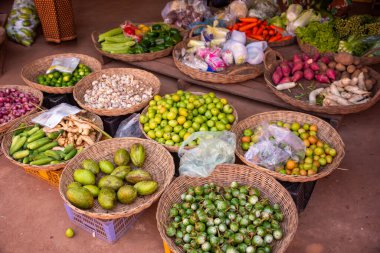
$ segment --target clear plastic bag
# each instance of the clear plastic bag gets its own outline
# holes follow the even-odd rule
[[[134,113],[126,119],[123,120],[120,124],[118,128],[114,137],[116,138],[129,137],[134,137],[139,138],[143,135],[141,130],[139,126],[139,120],[140,114],[138,114]]]
[[[250,9],[248,13],[248,16],[252,17],[256,17],[261,19],[264,20],[269,19],[275,16],[279,12],[279,8],[277,4],[273,3],[273,1],[269,0],[255,0],[251,1],[247,1],[249,2],[248,7],[249,5]]]
[[[67,116],[72,115],[79,113],[81,109],[75,106],[65,103],[60,103],[62,104],[57,105],[45,112],[32,119],[32,122],[38,124],[51,128],[54,128],[63,118]]]
[[[48,74],[56,70],[57,71],[64,73],[67,73],[72,74],[73,72],[77,67],[79,65],[80,59],[76,57],[64,57],[60,58],[54,58],[51,65],[46,72],[46,74]]]
[[[305,153],[306,149],[303,141],[289,130],[284,128],[273,125],[264,124],[258,127],[260,132],[259,135],[259,140],[256,144],[252,145],[249,149],[245,154],[245,159],[253,163],[272,170],[276,168],[285,164],[287,160],[291,159],[297,162],[301,161],[305,157]]]
[[[180,161],[179,174],[195,177],[206,177],[211,174],[214,169],[218,164],[229,163],[235,163],[235,156],[234,152],[236,147],[236,136],[233,132],[226,131],[220,132],[197,132],[192,134],[184,141],[179,150]],[[185,149],[185,146],[199,138],[200,141],[198,146],[192,149]]]

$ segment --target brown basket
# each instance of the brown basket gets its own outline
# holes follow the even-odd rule
[[[70,87],[54,87],[43,85],[36,83],[36,79],[38,75],[45,74],[46,70],[50,67],[52,62],[54,58],[69,57],[76,57],[80,59],[80,63],[87,65],[91,70],[93,72],[101,70],[102,66],[100,62],[96,59],[92,57],[86,55],[73,53],[67,53],[65,54],[59,54],[47,56],[36,60],[28,64],[24,65],[21,71],[21,76],[24,82],[28,85],[32,87],[47,93],[58,94],[64,94],[73,92],[74,86]]]
[[[138,111],[144,108],[148,104],[150,99],[144,101],[137,105],[133,106],[129,108],[117,109],[97,109],[90,106],[86,104],[84,100],[84,96],[87,90],[92,86],[92,82],[100,78],[103,74],[114,75],[112,74],[122,75],[131,74],[136,78],[148,84],[153,88],[153,92],[152,97],[158,94],[161,86],[160,81],[156,76],[149,72],[143,70],[131,68],[110,68],[99,71],[93,73],[85,77],[77,83],[74,89],[73,95],[76,102],[83,108],[98,115],[105,116],[118,116],[130,114]]]
[[[179,253],[184,251],[175,244],[173,240],[166,235],[166,227],[170,224],[169,212],[174,203],[181,203],[181,194],[188,190],[189,187],[201,186],[207,183],[214,183],[221,186],[229,186],[231,182],[235,181],[241,184],[258,188],[262,196],[268,199],[271,204],[278,203],[284,215],[284,220],[281,225],[285,236],[279,241],[277,241],[273,244],[272,253],[281,253],[285,252],[295,235],[298,224],[298,215],[296,207],[290,195],[284,187],[273,178],[263,173],[242,165],[225,164],[218,165],[210,176],[205,178],[181,176],[174,180],[172,184],[165,190],[159,202],[156,214],[157,225],[162,239],[166,242],[173,253]]]
[[[0,87],[0,91],[1,90],[8,88],[13,88],[26,93],[30,93],[32,94],[39,99],[39,103],[34,109],[30,111],[26,114],[20,117],[24,117],[31,114],[36,112],[41,106],[43,102],[43,94],[42,92],[31,87],[30,87],[23,85],[1,85]],[[0,133],[4,132],[10,128],[16,121],[20,120],[20,118],[16,118],[18,119],[15,119],[3,124],[0,124]]]
[[[247,165],[270,175],[281,181],[296,182],[308,182],[317,180],[327,176],[335,170],[340,164],[345,154],[344,144],[341,138],[335,129],[323,120],[308,114],[290,111],[272,111],[254,115],[238,123],[232,130],[236,135],[237,140],[236,155]],[[302,123],[308,123],[316,125],[318,128],[318,138],[327,143],[337,151],[337,156],[334,158],[332,163],[327,165],[314,175],[310,176],[302,176],[284,175],[279,173],[257,165],[245,159],[244,152],[241,147],[241,139],[243,135],[243,131],[248,128],[251,129],[264,123],[268,123],[272,121],[279,121],[290,122],[294,121]]]
[[[203,71],[189,67],[180,61],[179,57],[181,54],[182,49],[187,48],[187,44],[191,39],[187,39],[177,44],[174,49],[173,54],[173,59],[176,66],[182,73],[189,76],[194,79],[210,83],[229,84],[243,82],[248,80],[253,79],[263,74],[263,64],[253,65],[246,63],[242,65],[236,65],[228,67],[228,69],[224,71],[216,73],[212,72]],[[193,39],[198,39],[201,37],[199,36],[192,38]]]
[[[12,158],[9,153],[9,149],[12,141],[13,130],[18,128],[19,124],[24,123],[28,125],[34,124],[31,120],[42,113],[47,111],[42,111],[37,113],[24,117],[16,122],[15,123],[4,136],[2,142],[2,151],[5,156],[8,160],[14,164],[27,170],[46,171],[58,170],[64,168],[68,161],[59,164],[38,166],[20,163]],[[90,112],[86,112],[80,113],[78,115],[89,120],[91,122],[103,130],[103,125],[102,121],[100,117]],[[97,140],[98,142],[102,138],[102,134],[98,133]]]
[[[269,64],[265,59],[271,58],[273,59],[274,57],[268,55],[280,55],[277,51],[272,50],[265,53],[267,54],[264,58],[265,65],[266,69],[264,76],[267,86],[271,89],[274,94],[280,98],[285,102],[295,107],[306,111],[310,111],[329,114],[347,114],[356,113],[367,110],[376,104],[380,99],[380,73],[368,67],[367,67],[371,76],[377,81],[372,90],[373,96],[367,103],[354,105],[340,106],[328,106],[310,105],[308,102],[308,94],[302,98],[298,99],[294,98],[292,94],[298,91],[305,93],[306,89],[298,88],[293,88],[291,92],[287,91],[280,91],[276,89],[275,85],[272,80],[272,75],[276,67],[281,63],[278,61]],[[302,79],[303,84],[309,85],[314,83],[314,81],[309,81]],[[329,84],[320,84],[321,88],[326,86]]]
[[[176,153],[178,152],[180,147],[176,146],[171,146],[164,144],[159,143],[159,145],[160,145],[164,146],[167,150],[171,152]],[[235,120],[233,124],[230,126],[232,127],[236,125],[238,121],[238,114],[235,108],[230,104],[230,105],[233,109],[233,114],[235,118]],[[139,122],[139,127],[145,138],[149,139],[156,142],[156,141],[152,139],[146,134],[140,121]],[[144,108],[144,109],[141,113],[141,115],[146,114],[148,109],[149,109],[149,106],[148,106]],[[201,92],[190,92],[193,94],[198,95],[202,95],[206,93]],[[189,147],[185,147],[185,149],[192,149]]]
[[[84,214],[90,217],[102,219],[115,219],[123,217],[127,217],[139,213],[150,206],[158,199],[165,189],[170,183],[174,175],[175,168],[173,158],[165,148],[150,140],[135,138],[116,138],[118,139],[113,139],[102,141],[88,148],[75,157],[68,163],[63,172],[60,181],[60,194],[64,201],[75,211],[79,213]],[[108,211],[103,209],[96,200],[93,208],[89,210],[82,210],[72,205],[66,198],[65,194],[68,186],[73,181],[73,171],[81,167],[81,162],[86,159],[93,159],[97,161],[104,159],[109,160],[113,160],[114,153],[119,149],[122,148],[129,150],[132,145],[137,143],[144,145],[146,157],[142,169],[151,173],[155,181],[157,181],[159,186],[157,191],[151,195],[143,197],[138,197],[135,202],[129,205],[126,205],[118,203],[113,210]]]
[[[96,50],[101,54],[109,58],[126,62],[143,61],[150,61],[170,55],[172,53],[174,46],[165,49],[157,52],[148,53],[136,54],[113,54],[106,52],[101,49],[101,46],[97,39],[99,35],[99,33],[95,31],[94,31],[91,36],[92,37],[92,41]],[[179,30],[183,38],[187,37],[188,32],[185,30],[176,26],[172,25],[169,25],[172,27]],[[151,22],[149,23],[143,23],[146,25],[152,25],[157,23]]]
[[[61,42],[75,39],[77,36],[75,30],[74,15],[71,0],[35,0],[34,2],[40,19],[45,39],[50,42],[60,43]]]

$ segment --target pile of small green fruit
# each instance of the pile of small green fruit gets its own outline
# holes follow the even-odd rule
[[[138,196],[144,196],[152,194],[158,189],[158,183],[154,181],[152,175],[148,172],[141,169],[145,160],[145,152],[144,147],[140,144],[133,144],[129,153],[124,149],[118,149],[114,155],[114,162],[117,167],[115,168],[114,164],[107,160],[102,160],[98,163],[89,159],[83,160],[82,165],[83,169],[76,169],[73,174],[74,181],[67,186],[66,196],[70,203],[79,208],[84,209],[91,209],[94,205],[94,198],[97,198],[99,204],[103,209],[110,210],[114,208],[117,200],[123,204],[132,204]],[[132,170],[128,165],[130,162],[139,169]],[[125,179],[127,184],[123,184]],[[96,177],[100,178],[98,181]]]
[[[143,124],[143,130],[150,138],[156,140],[157,142],[171,146],[180,146],[182,142],[188,138],[192,133],[200,131],[217,131],[230,130],[235,120],[233,113],[233,108],[228,103],[227,99],[223,98],[217,98],[213,92],[202,95],[198,95],[180,90],[173,94],[168,94],[163,97],[157,95],[150,101],[147,113],[140,116],[140,123]],[[198,143],[194,141],[188,146],[196,146]]]
[[[247,186],[240,185],[236,182],[232,182],[229,187],[224,187],[218,186],[212,183],[201,186],[191,187],[186,192],[181,195],[182,202],[174,204],[169,213],[171,222],[166,229],[166,234],[174,239],[175,244],[183,248],[184,252],[222,252],[235,253],[242,252],[252,253],[254,252],[259,253],[272,252],[271,245],[275,240],[281,240],[283,233],[281,226],[284,216],[279,205],[275,204],[271,205],[268,199],[260,197],[260,190]]]
[[[44,74],[37,76],[37,83],[41,84],[41,85],[57,87],[69,87],[73,86],[84,77],[90,74],[91,73],[91,69],[87,66],[83,64],[79,64],[77,68],[74,70],[72,74],[68,73],[65,73],[57,71],[48,74]]]

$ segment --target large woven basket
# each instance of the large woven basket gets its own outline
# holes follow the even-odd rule
[[[26,93],[30,93],[32,94],[39,99],[39,103],[34,109],[30,111],[26,114],[20,117],[24,117],[31,114],[35,113],[41,106],[43,102],[43,94],[42,92],[31,87],[30,87],[23,85],[1,85],[0,87],[0,91],[8,88],[11,89],[13,88],[23,92]],[[20,119],[21,118],[19,118],[6,122],[8,123],[0,124],[0,133],[4,132],[10,128],[16,121]]]
[[[341,138],[335,129],[323,120],[308,114],[290,111],[272,111],[254,115],[239,122],[239,123],[231,129],[236,135],[237,139],[236,154],[243,162],[249,166],[266,173],[282,181],[295,182],[308,182],[317,180],[327,176],[337,169],[344,157],[345,153],[345,147]],[[333,158],[333,162],[320,169],[320,171],[314,175],[310,176],[302,176],[284,175],[255,164],[247,160],[244,156],[245,152],[241,149],[241,139],[243,135],[243,131],[246,129],[252,129],[264,123],[268,123],[273,121],[294,122],[314,124],[318,127],[318,138],[327,143],[337,151],[337,156]]]
[[[86,55],[74,53],[68,53],[64,54],[59,54],[47,56],[36,60],[28,64],[24,65],[21,71],[21,76],[24,82],[28,85],[34,88],[42,91],[47,93],[58,94],[64,94],[73,92],[74,87],[53,87],[39,84],[35,81],[38,75],[45,74],[46,70],[50,67],[52,62],[54,58],[71,57],[76,57],[80,59],[80,63],[87,65],[91,70],[93,72],[101,70],[102,66],[100,62],[96,59],[92,57]]]
[[[267,56],[272,54],[280,55],[277,51],[272,50],[267,52],[265,59],[264,57],[266,71],[265,71],[264,78],[266,82],[268,87],[272,90],[273,93],[285,102],[295,107],[306,111],[310,111],[329,114],[349,114],[356,113],[367,110],[376,104],[380,99],[380,73],[376,71],[371,68],[367,67],[371,76],[377,81],[372,90],[372,96],[370,100],[366,103],[353,105],[341,106],[325,106],[313,105],[309,104],[308,99],[308,93],[305,92],[310,92],[310,90],[303,89],[299,87],[294,88],[290,91],[286,90],[282,91],[277,90],[272,80],[272,76],[276,68],[281,62],[283,58],[274,62],[268,63],[266,61],[267,58],[275,58],[272,56]],[[309,81],[302,79],[302,83],[304,87],[311,84],[314,84],[314,81]],[[298,99],[293,96],[297,94],[297,92],[305,93],[306,95]],[[324,87],[328,86],[328,84],[320,84]]]
[[[199,40],[200,36],[188,39],[181,42],[176,45],[173,51],[173,59],[176,66],[181,72],[190,77],[194,79],[210,83],[229,84],[243,82],[248,80],[253,79],[263,74],[264,69],[263,64],[253,65],[246,63],[239,65],[235,65],[228,67],[225,71],[214,73],[215,72],[202,71],[188,66],[182,62],[179,58],[181,55],[182,49],[186,49],[188,44],[189,40],[194,39]]]
[[[98,115],[105,116],[118,116],[130,114],[141,110],[148,104],[150,99],[143,101],[139,104],[133,106],[129,108],[119,109],[100,109],[94,108],[89,105],[85,103],[84,98],[86,91],[92,87],[92,82],[99,79],[103,74],[110,75],[125,75],[129,74],[134,76],[137,79],[152,87],[153,88],[153,92],[152,96],[159,94],[161,84],[159,79],[151,73],[143,70],[132,68],[110,68],[108,69],[104,69],[100,71],[95,72],[85,77],[77,83],[74,89],[73,95],[75,100],[81,107]]]
[[[176,153],[178,152],[180,147],[176,146],[172,146],[164,144],[159,144],[161,145],[171,152]],[[236,109],[230,104],[230,105],[233,109],[233,114],[235,118],[235,120],[233,124],[230,126],[233,126],[237,124],[238,120],[238,114]],[[156,140],[151,139],[145,132],[143,128],[143,126],[139,120],[139,127],[145,138],[155,141]],[[149,106],[147,106],[141,113],[142,115],[147,113]],[[192,94],[198,95],[202,95],[206,93],[198,92],[192,92]],[[190,147],[185,147],[185,149],[190,149]]]
[[[96,50],[101,54],[109,58],[126,62],[143,61],[151,61],[160,58],[162,58],[171,54],[174,48],[174,46],[165,49],[160,51],[150,53],[134,54],[113,54],[106,52],[101,49],[101,45],[98,41],[99,32],[94,31],[91,36],[92,37],[92,41]],[[185,30],[176,26],[172,25],[170,25],[171,27],[179,30],[183,38],[187,37],[188,32]],[[158,23],[151,22],[149,23],[143,23],[146,25],[152,25]]]
[[[151,206],[161,195],[170,183],[174,175],[175,168],[173,159],[169,152],[163,147],[152,141],[144,139],[134,138],[116,138],[118,139],[113,139],[102,141],[90,147],[75,157],[68,163],[63,172],[60,181],[60,194],[64,201],[75,211],[94,218],[105,219],[115,219],[123,217],[127,217],[138,213]],[[100,206],[96,200],[93,208],[89,210],[83,210],[74,206],[67,200],[66,195],[67,186],[73,181],[73,173],[76,169],[81,168],[82,161],[86,159],[92,159],[96,161],[105,160],[113,160],[114,153],[121,148],[127,149],[129,151],[132,145],[138,143],[144,146],[146,158],[142,169],[151,173],[154,180],[158,182],[158,189],[154,194],[143,197],[138,197],[131,205],[126,205],[118,203],[113,210],[108,211],[100,207]]]
[[[47,111],[42,111],[37,113],[30,115],[19,120],[12,126],[4,136],[2,142],[2,151],[7,159],[16,165],[25,169],[40,171],[47,171],[58,170],[64,168],[68,161],[53,165],[48,165],[38,166],[20,163],[12,158],[9,153],[9,149],[12,141],[12,137],[14,130],[18,128],[21,123],[26,123],[27,125],[31,125],[35,124],[31,122],[31,120],[42,113]],[[79,113],[78,115],[89,120],[89,121],[97,126],[103,130],[103,125],[102,121],[100,117],[90,112],[85,112],[83,113]],[[102,137],[102,133],[98,133],[97,138],[99,142]]]
[[[285,252],[295,235],[298,224],[298,216],[296,207],[290,195],[285,188],[278,183],[275,179],[266,174],[242,165],[223,164],[216,167],[212,174],[208,177],[204,178],[197,178],[181,176],[174,180],[172,184],[166,189],[159,202],[156,214],[157,225],[161,236],[168,245],[173,253],[181,253],[184,251],[175,244],[173,240],[166,235],[166,227],[170,224],[169,212],[174,203],[181,203],[181,194],[188,190],[189,187],[201,186],[207,183],[214,183],[221,186],[229,186],[231,182],[235,181],[243,185],[247,185],[258,188],[262,196],[268,199],[271,204],[278,203],[284,216],[284,220],[281,224],[284,234],[283,239],[273,244],[273,253],[281,253]]]

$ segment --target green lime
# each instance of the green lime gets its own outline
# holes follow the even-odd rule
[[[253,131],[250,129],[245,129],[243,133],[244,136],[252,136],[253,135]]]
[[[174,120],[169,120],[168,124],[170,125],[168,126],[174,127],[178,125],[178,124],[177,120],[176,120],[172,119]]]
[[[178,133],[184,128],[182,126],[178,125],[176,125],[173,129],[174,133]]]
[[[66,237],[71,238],[74,236],[74,230],[72,228],[68,228],[65,232]]]
[[[242,149],[245,151],[246,151],[250,148],[250,144],[246,142],[245,142],[241,144]]]
[[[298,131],[299,128],[300,130],[300,124],[297,122],[295,122],[291,124],[291,130],[294,131]]]
[[[218,121],[217,123],[216,121],[216,126],[217,130],[221,131],[225,130],[225,124],[221,123],[223,122]]]
[[[173,127],[169,126],[171,125],[166,125],[163,130],[164,130],[165,133],[171,133],[173,131]]]

